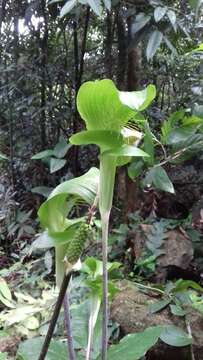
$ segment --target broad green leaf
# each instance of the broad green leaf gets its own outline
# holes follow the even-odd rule
[[[81,176],[67,181],[57,186],[52,192],[49,197],[41,206],[38,212],[38,214],[41,223],[44,228],[48,228],[50,232],[64,232],[68,224],[66,218],[71,207],[71,196],[75,196],[75,200],[79,198],[84,200],[87,204],[92,204],[95,198],[98,189],[99,179],[99,170],[96,168],[91,168],[87,173]],[[69,196],[69,202],[67,205],[67,199]],[[70,202],[69,208],[67,207]],[[72,203],[74,205],[74,199]]]
[[[108,351],[108,360],[137,360],[143,357],[150,348],[155,345],[158,340],[162,330],[162,327],[156,326],[155,327],[151,327],[142,332],[128,335],[123,338],[118,345],[111,345]]]
[[[123,136],[118,132],[107,130],[99,130],[93,131],[95,130],[91,130],[89,131],[84,131],[77,133],[70,138],[70,142],[75,145],[80,145],[95,144],[99,146],[103,149],[108,149],[122,146],[124,142]]]
[[[143,150],[150,156],[145,160],[149,166],[153,166],[154,164],[154,143],[152,134],[149,127],[149,125],[146,121],[145,126],[144,144]]]
[[[137,159],[133,161],[132,161],[130,165],[129,165],[127,170],[128,172],[128,176],[133,180],[135,180],[142,172],[144,168],[144,161],[142,160]]]
[[[160,46],[163,38],[163,33],[157,30],[156,30],[151,33],[151,34],[148,41],[146,52],[147,59],[148,61],[153,58],[157,50]]]
[[[4,154],[0,152],[0,160],[8,160],[8,157]]]
[[[74,178],[64,182],[56,187],[51,194],[50,193],[49,199],[55,197],[55,196],[63,193],[72,194],[77,196],[83,199],[89,204],[93,202],[97,192],[99,181],[99,171],[97,168],[93,167],[83,175],[79,177]]]
[[[134,146],[127,145],[123,145],[123,146],[119,148],[115,148],[104,152],[103,154],[110,156],[125,156],[129,157],[133,156],[138,157],[148,157],[149,155],[142,150]]]
[[[17,354],[18,356],[23,358],[23,360],[34,360],[38,359],[44,341],[44,337],[35,337],[37,338],[32,338],[24,341],[20,343]],[[68,358],[67,350],[67,346],[66,344],[59,341],[53,340],[52,340],[50,345],[46,356],[46,360],[54,360],[59,359],[59,353],[60,355],[60,360],[67,360]]]
[[[173,292],[178,292],[186,290],[190,288],[191,288],[200,292],[203,292],[203,287],[199,285],[199,284],[194,281],[190,280],[183,280],[182,279],[178,280],[175,284],[175,288],[174,286]]]
[[[0,278],[0,303],[2,303],[6,306],[10,308],[14,308],[15,306],[12,302],[12,297],[11,292],[8,286],[6,281],[1,277]]]
[[[15,306],[12,302],[7,299],[0,293],[0,303],[1,303],[7,307],[10,308],[15,308]]]
[[[171,313],[176,316],[185,316],[186,314],[186,312],[179,306],[172,304],[170,306]]]
[[[10,301],[12,301],[12,296],[9,288],[6,281],[1,277],[0,278],[0,292],[3,296],[5,298]]]
[[[111,0],[103,0],[104,2],[104,6],[105,4],[106,9],[110,11],[111,9]]]
[[[170,304],[171,300],[172,299],[164,299],[162,300],[161,300],[151,303],[148,308],[149,308],[149,313],[152,314],[158,312],[163,309],[168,305]]]
[[[63,17],[69,13],[77,3],[77,0],[68,0],[64,6],[62,8],[60,12],[60,17]]]
[[[31,189],[31,192],[37,194],[39,194],[45,197],[46,198],[48,197],[53,189],[53,188],[48,187],[44,186],[37,186],[39,187],[35,187]]]
[[[134,113],[130,108],[122,104],[119,98],[119,93],[116,87],[112,81],[108,79],[85,82],[80,88],[77,95],[77,108],[79,112],[81,117],[86,123],[87,130],[102,130],[119,131],[123,125],[124,125],[133,117]]]
[[[53,173],[58,171],[64,167],[67,161],[64,159],[51,158],[50,161],[50,173]]]
[[[186,117],[183,118],[182,122],[183,126],[188,126],[193,125],[196,130],[196,125],[203,125],[203,118],[193,115],[192,116]],[[192,130],[192,127],[191,128]]]
[[[167,13],[167,15],[171,24],[172,25],[175,32],[176,32],[177,28],[176,23],[176,13],[172,10],[168,10]]]
[[[101,2],[100,0],[87,0],[87,2],[92,9],[95,13],[97,15],[100,17],[102,13],[102,9]]]
[[[167,7],[157,6],[154,11],[154,18],[156,22],[158,22],[163,18],[166,13],[167,9]]]
[[[149,106],[156,96],[156,89],[154,85],[149,85],[143,90],[139,91],[135,91],[129,92],[119,91],[119,96],[120,100],[123,104],[136,111],[142,111],[146,109]]]
[[[82,269],[80,269],[92,277],[97,278],[95,277],[102,276],[103,270],[102,261],[99,260],[93,257],[89,257],[83,262],[82,267]],[[114,263],[109,262],[108,261],[107,266],[108,273],[112,272],[113,270],[118,269],[121,265],[121,263],[117,262],[112,262]]]
[[[177,128],[171,131],[169,135],[168,134],[167,144],[169,145],[173,145],[186,141],[189,137],[191,135],[195,133],[196,131],[197,130],[193,127],[186,126],[182,126],[182,127]]]
[[[171,132],[184,117],[185,113],[184,109],[179,111],[175,112],[171,114],[171,115],[168,119],[164,121],[161,127],[162,138],[162,142],[165,144],[167,143],[168,139],[168,137]]]
[[[36,154],[31,157],[32,160],[39,160],[50,157],[54,154],[54,151],[50,149],[46,150],[40,152]]]
[[[146,186],[150,186],[153,185],[156,189],[164,191],[171,193],[174,193],[175,191],[173,185],[166,172],[161,166],[157,166],[148,171],[143,183],[145,187]]]
[[[66,228],[66,221],[65,221],[69,211],[66,200],[68,196],[68,194],[64,192],[64,193],[60,194],[57,196],[49,198],[41,205],[38,211],[38,215],[42,226],[49,229],[49,231],[56,232],[60,232],[65,230]]]
[[[34,241],[32,245],[32,249],[41,248],[49,248],[55,246],[67,244],[74,238],[74,236],[79,224],[83,221],[84,221],[84,217],[75,219],[67,220],[66,223],[66,228],[64,231],[58,232],[49,231],[45,231]]]
[[[134,34],[138,32],[140,30],[150,21],[151,17],[143,13],[141,13],[137,15],[133,24],[132,25],[132,33]]]
[[[178,159],[173,160],[174,163],[179,163],[188,159],[195,154],[202,150],[203,146],[203,134],[193,134],[193,135],[186,137],[187,138],[183,141],[178,142],[177,144],[173,145],[172,149],[173,153],[176,153],[178,150],[180,154],[177,158]]]
[[[54,148],[53,153],[54,156],[61,159],[62,158],[66,155],[67,151],[71,148],[71,144],[67,143],[68,142],[64,139],[63,139],[57,143]]]
[[[185,332],[181,329],[173,325],[166,325],[168,326],[164,326],[162,333],[161,331],[160,339],[167,344],[171,346],[182,347],[182,346],[186,346],[192,344],[192,337],[190,336]]]

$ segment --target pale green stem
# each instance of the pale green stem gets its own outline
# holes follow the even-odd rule
[[[59,290],[61,289],[61,285],[64,279],[65,273],[65,266],[64,259],[66,252],[67,248],[67,244],[65,245],[59,245],[55,247],[55,259],[56,279],[56,285]],[[70,360],[74,360],[76,359],[73,345],[73,340],[71,327],[70,312],[68,294],[67,290],[65,295],[63,303],[64,307],[64,312],[65,328],[67,335],[67,339],[69,358]]]
[[[66,253],[67,245],[59,245],[55,247],[55,263],[56,281],[56,286],[60,289],[63,279],[65,271],[65,269],[64,258]]]
[[[108,255],[108,239],[109,219],[113,198],[114,185],[115,181],[116,163],[116,158],[104,155],[101,155],[100,160],[100,181],[99,208],[101,217],[102,233],[102,244],[103,266],[103,315],[102,338],[102,360],[107,360],[108,331],[108,273],[107,269]]]
[[[98,316],[99,310],[100,310],[101,300],[97,295],[92,295],[90,299],[91,303],[90,315],[89,319],[88,328],[88,342],[86,354],[86,360],[90,360],[91,358],[91,354],[93,337],[94,327],[95,327]]]

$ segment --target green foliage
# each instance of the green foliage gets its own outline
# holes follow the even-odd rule
[[[12,297],[11,292],[8,286],[6,281],[1,277],[0,278],[0,302],[9,308],[13,308],[14,306],[12,302]]]
[[[127,360],[132,360],[132,357],[134,360],[138,360],[145,355],[148,350],[153,346],[155,345],[158,340],[161,333],[162,329],[161,327],[152,327],[147,329],[143,332],[128,335],[123,338],[118,345],[113,345],[109,348],[108,353],[108,359],[111,360],[121,360],[125,358]]]
[[[152,32],[149,38],[149,39],[146,51],[146,55],[148,60],[149,60],[154,57],[155,54],[158,48],[159,48],[163,38],[163,33],[157,30],[156,30]]]
[[[155,166],[147,173],[143,183],[144,186],[149,186],[153,185],[156,189],[164,191],[171,193],[174,193],[175,191],[173,185],[168,176],[165,170],[160,166]]]
[[[69,180],[59,185],[53,190],[48,198],[41,206],[38,213],[41,223],[43,227],[48,229],[52,234],[56,232],[64,232],[67,228],[73,224],[67,220],[67,216],[72,208],[78,201],[80,199],[84,200],[87,204],[92,204],[98,191],[99,171],[97,168],[92,168],[85,174],[80,177]],[[70,199],[68,205],[67,204],[67,199]]]
[[[174,346],[179,347],[186,346],[192,344],[192,337],[179,328],[173,325],[170,325],[166,326],[160,336],[160,339],[170,346]]]
[[[44,337],[38,337],[30,339],[29,339],[21,343],[18,350],[17,360],[36,360],[36,358],[38,358],[44,341]],[[46,357],[47,360],[56,360],[56,358],[58,358],[59,353],[60,355],[60,359],[63,360],[67,360],[67,346],[61,342],[56,340],[52,340]]]
[[[50,172],[51,174],[56,172],[63,168],[67,162],[67,160],[66,159],[62,159],[70,149],[71,145],[66,142],[65,139],[61,139],[55,146],[53,150],[50,149],[42,151],[32,156],[31,160],[44,160],[45,164],[49,165]]]
[[[155,87],[150,84],[144,91],[130,92],[126,92],[118,91],[114,84],[111,80],[106,79],[98,81],[84,83],[80,88],[77,97],[77,108],[82,118],[86,123],[87,130],[99,130],[120,131],[122,126],[124,126],[129,120],[133,118],[134,112],[141,111],[148,107],[151,102],[154,98],[156,94]]]
[[[86,5],[91,7],[91,8],[97,16],[101,17],[103,8],[103,6],[108,10],[112,9],[111,8],[111,0],[104,0],[100,1],[92,0],[67,0],[65,4],[61,9],[60,13],[60,17],[62,17],[66,16],[70,13],[72,9],[80,4],[81,5]],[[48,3],[50,4],[59,3],[63,0],[52,0]]]

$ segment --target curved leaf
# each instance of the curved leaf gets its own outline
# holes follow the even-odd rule
[[[166,172],[161,166],[156,166],[149,170],[143,182],[144,187],[145,186],[149,186],[153,185],[156,189],[164,191],[171,193],[174,193],[175,191],[173,185]]]
[[[138,333],[128,335],[123,338],[118,345],[113,345],[109,347],[108,354],[108,359],[111,360],[138,360],[143,357],[150,348],[155,345],[158,340],[162,330],[162,326],[156,326],[145,329],[145,331]]]
[[[138,32],[140,30],[150,21],[151,17],[143,13],[141,13],[136,16],[135,21],[132,25],[132,34],[134,34]]]
[[[60,17],[63,17],[69,13],[77,3],[77,0],[68,0],[62,8],[60,12]]]
[[[67,181],[57,186],[51,193],[48,199],[43,203],[39,209],[38,214],[41,223],[44,228],[48,228],[50,232],[63,232],[67,227],[69,223],[66,218],[70,209],[71,209],[75,202],[77,198],[82,198],[87,204],[92,204],[95,198],[97,192],[99,181],[99,170],[96,168],[91,168],[87,173],[81,176]],[[76,198],[72,200],[72,202],[70,197],[70,204],[67,204],[67,198],[72,195]]]
[[[171,346],[181,347],[184,346],[190,345],[192,342],[192,337],[190,336],[185,332],[181,329],[173,325],[166,325],[168,326],[164,326],[162,333],[161,331],[160,339],[167,344]]]
[[[150,84],[144,90],[138,91],[129,92],[119,91],[119,96],[120,100],[123,104],[136,111],[142,111],[146,109],[154,99],[156,96],[156,90],[155,86]]]
[[[100,17],[102,13],[102,9],[101,2],[100,0],[87,0],[87,2],[92,9],[95,13],[97,15]]]
[[[68,142],[64,139],[62,139],[62,140],[58,142],[55,146],[53,152],[54,150],[54,156],[61,159],[62,158],[64,157],[70,148],[71,146],[71,144],[67,143]]]
[[[157,30],[156,30],[152,32],[149,38],[148,45],[147,43],[146,55],[148,60],[152,59],[155,54],[157,50],[160,46],[163,38],[163,33]]]
[[[67,161],[65,159],[51,158],[50,161],[50,173],[53,173],[58,171],[64,167]]]
[[[18,350],[18,356],[24,360],[35,360],[39,357],[44,341],[44,337],[36,337],[24,341],[20,343]],[[58,358],[60,353],[60,360],[67,360],[68,356],[67,351],[67,346],[61,342],[60,341],[52,340],[50,345],[46,356],[46,360],[54,360]]]
[[[134,146],[128,145],[124,145],[124,146],[106,151],[103,154],[111,156],[127,156],[144,157],[148,157],[149,155],[142,150]]]
[[[0,160],[8,160],[8,157],[4,154],[0,152]]]
[[[114,131],[106,130],[99,130],[93,131],[95,130],[92,130],[88,131],[83,131],[73,135],[70,139],[70,142],[75,145],[80,145],[95,144],[99,146],[104,149],[104,148],[107,149],[117,147],[121,147],[124,142],[123,136],[118,132]]]
[[[43,249],[52,247],[60,245],[68,244],[74,237],[75,233],[78,228],[78,226],[83,220],[84,222],[84,217],[80,218],[79,218],[67,221],[67,226],[65,230],[65,231],[58,232],[48,231],[47,230],[40,234],[38,238],[32,243],[32,251],[35,249]]]
[[[77,108],[82,118],[86,124],[87,130],[102,130],[119,131],[122,126],[126,124],[131,117],[133,117],[134,113],[130,108],[122,104],[119,98],[119,93],[116,87],[112,81],[108,79],[85,82],[80,88],[78,92],[77,99]]]
[[[32,160],[39,160],[50,157],[54,154],[54,151],[50,149],[46,150],[40,152],[36,154],[31,157]]]
[[[154,11],[154,18],[156,22],[158,22],[163,18],[166,13],[167,9],[167,7],[157,6]]]

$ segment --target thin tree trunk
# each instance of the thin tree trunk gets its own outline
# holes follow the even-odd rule
[[[40,103],[41,111],[40,121],[41,137],[41,142],[42,148],[46,147],[47,142],[46,129],[46,109],[45,111],[46,103],[46,71],[47,55],[48,35],[47,15],[46,12],[46,2],[47,1],[43,0],[41,2],[42,12],[44,19],[44,23],[43,36],[41,42],[40,41],[41,47],[41,84],[40,88],[41,94],[41,105]]]
[[[106,23],[106,30],[105,49],[105,70],[107,77],[111,79],[112,77],[112,60],[113,62],[112,55],[112,50],[113,38],[112,19],[112,12],[108,11],[107,10]]]
[[[118,52],[117,73],[117,84],[119,89],[124,90],[125,88],[127,62],[126,64],[127,59],[127,55],[126,36],[126,30],[123,18],[120,12],[120,8],[119,6],[116,10],[116,19],[117,30],[118,48]]]

